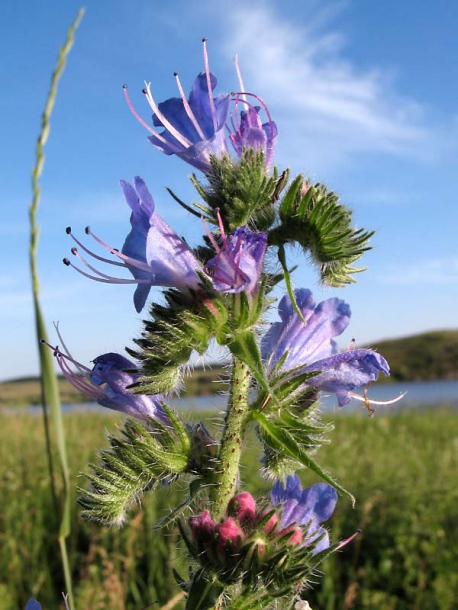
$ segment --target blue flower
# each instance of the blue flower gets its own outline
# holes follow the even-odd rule
[[[218,217],[220,228],[222,244],[221,248],[210,233],[208,235],[217,253],[215,257],[209,260],[206,265],[206,270],[212,278],[214,288],[220,292],[235,293],[243,291],[250,295],[258,289],[264,256],[267,245],[267,233],[251,231],[245,227],[238,227],[233,233],[226,236],[219,213]]]
[[[180,98],[172,98],[160,103],[156,106],[152,97],[149,84],[146,89],[146,97],[154,112],[152,124],[156,127],[164,127],[163,131],[148,137],[150,142],[167,155],[175,154],[186,162],[200,170],[206,172],[210,170],[210,156],[215,155],[218,159],[227,153],[227,148],[224,130],[229,111],[230,95],[226,93],[213,97],[213,92],[217,84],[217,78],[212,74],[200,73],[194,81],[188,100],[184,97]]]
[[[32,598],[30,599],[29,599],[26,605],[25,610],[41,610],[41,604],[34,599]]]
[[[151,286],[176,287],[182,289],[197,288],[201,282],[197,272],[202,266],[185,243],[155,211],[154,201],[143,179],[136,176],[133,185],[126,181],[120,181],[125,198],[132,211],[130,220],[132,228],[125,241],[121,253],[127,257],[126,264],[135,279],[146,283],[139,283],[134,296],[134,303],[138,313],[143,308]],[[143,268],[146,263],[147,269]],[[139,262],[144,265],[135,264]]]
[[[320,538],[313,551],[314,554],[324,550],[329,547],[329,536],[326,530],[320,524],[329,519],[335,508],[338,496],[336,490],[330,484],[318,483],[303,490],[298,475],[287,476],[286,485],[279,481],[275,483],[271,491],[271,501],[273,506],[282,505],[282,513],[279,530],[289,529],[292,525],[305,526],[305,537],[301,546],[308,546]]]
[[[347,404],[351,398],[350,393],[355,389],[377,379],[379,372],[389,375],[389,366],[384,357],[372,350],[360,349],[339,353],[333,337],[341,334],[348,325],[351,314],[348,304],[337,298],[328,299],[316,306],[312,293],[306,289],[295,290],[296,303],[306,323],[299,317],[287,295],[283,297],[279,305],[280,322],[274,323],[262,340],[261,347],[262,357],[266,364],[268,374],[272,374],[281,362],[280,371],[285,372],[291,371],[291,377],[308,372],[317,374],[311,377],[308,384],[323,391],[336,393],[339,406]]]
[[[86,233],[91,236],[103,247],[120,260],[114,261],[95,254],[79,241],[72,233],[69,227],[67,231],[80,248],[97,260],[126,269],[134,276],[133,280],[114,277],[98,271],[81,255],[77,248],[72,248],[72,252],[79,260],[94,273],[90,274],[72,264],[68,258],[64,259],[65,264],[74,268],[83,275],[99,282],[123,284],[138,284],[134,296],[134,303],[137,313],[142,310],[152,286],[176,287],[182,290],[197,289],[200,285],[200,278],[197,271],[202,269],[200,263],[185,243],[155,211],[154,201],[143,179],[137,175],[133,184],[121,179],[120,184],[127,202],[132,211],[130,219],[131,230],[127,236],[121,251],[107,244],[97,236],[87,226]]]
[[[212,173],[211,156],[220,159],[229,154],[226,129],[229,133],[229,138],[238,157],[245,148],[264,149],[266,160],[266,166],[269,166],[273,152],[277,129],[269,114],[265,105],[258,96],[246,92],[235,94],[235,114],[237,114],[239,102],[245,104],[249,108],[240,112],[240,119],[230,117],[231,94],[223,93],[213,96],[217,83],[216,77],[210,72],[205,40],[203,41],[205,71],[198,74],[193,84],[189,97],[186,97],[177,73],[175,75],[180,95],[157,104],[152,96],[150,83],[145,86],[143,92],[153,113],[153,126],[163,131],[158,131],[143,121],[134,108],[124,85],[124,93],[129,107],[134,115],[151,134],[148,138],[152,144],[167,155],[176,155],[197,169],[208,174]],[[260,106],[251,106],[246,99],[247,95],[254,96],[262,105],[268,116],[268,122],[262,123],[259,117]],[[239,75],[240,84],[243,92],[243,84]]]
[[[247,110],[240,111],[240,120],[234,127],[233,133],[229,133],[229,137],[238,156],[241,156],[244,150],[248,149],[259,150],[263,150],[265,157],[266,166],[269,167],[271,163],[275,146],[275,142],[278,132],[276,125],[271,119],[266,106],[255,94],[249,94],[257,98],[263,106],[269,119],[268,122],[262,123],[259,114],[261,106],[249,106]],[[248,102],[244,99],[246,94],[239,94],[236,99],[236,107],[240,99],[248,106]]]
[[[114,353],[103,354],[94,359],[94,367],[90,369],[72,358],[71,356],[48,344],[53,351],[62,372],[71,385],[80,392],[92,400],[103,406],[143,420],[152,418],[166,424],[170,422],[161,404],[164,399],[162,395],[153,395],[135,394],[128,388],[139,381],[140,376],[134,363],[120,354]],[[76,371],[71,366],[75,367]]]

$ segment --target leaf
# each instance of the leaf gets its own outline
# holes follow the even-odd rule
[[[354,507],[355,501],[354,496],[339,484],[310,457],[303,448],[298,443],[292,434],[278,423],[268,418],[258,410],[252,414],[254,420],[259,424],[262,429],[264,438],[271,448],[280,452],[284,452],[289,456],[303,465],[312,470],[325,481],[350,498]]]

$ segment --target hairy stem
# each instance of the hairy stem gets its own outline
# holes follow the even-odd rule
[[[243,439],[246,426],[249,417],[248,394],[250,383],[250,372],[247,366],[240,360],[234,357],[230,394],[219,458],[219,468],[215,475],[215,483],[211,490],[210,499],[213,505],[212,515],[215,520],[221,519],[224,515],[228,502],[235,494],[238,485],[239,473],[239,465],[242,451]]]

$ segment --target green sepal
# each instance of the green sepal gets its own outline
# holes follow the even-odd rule
[[[167,482],[187,471],[190,453],[190,438],[186,427],[167,405],[162,404],[171,422],[166,426],[155,420],[150,420],[150,429],[131,419],[126,420],[124,428],[120,437],[109,436],[110,449],[100,451],[101,464],[92,465],[92,472],[85,475],[92,485],[90,490],[79,488],[80,497],[78,501],[82,508],[82,517],[108,524],[122,525],[129,507],[136,503],[145,491],[153,489],[159,481]]]
[[[195,573],[191,583],[187,599],[185,610],[208,610],[214,608],[224,590],[224,586],[219,581],[215,574],[210,574],[203,568]]]
[[[212,223],[217,224],[216,209],[220,211],[226,230],[231,233],[238,227],[246,225],[253,227],[257,230],[266,230],[272,225],[275,219],[275,209],[274,204],[284,186],[284,176],[278,177],[278,172],[275,167],[270,175],[266,172],[264,152],[260,150],[246,149],[238,160],[228,155],[221,158],[211,157],[212,170],[206,176],[208,184],[202,185],[194,174],[191,180],[198,193],[213,212]]]
[[[179,198],[170,188],[166,187],[166,189],[176,202],[181,206],[187,211],[195,216],[208,222],[214,222],[211,216],[212,210],[196,203],[192,204],[200,211],[197,211],[188,205]]]
[[[151,306],[151,319],[144,321],[144,330],[141,338],[134,341],[141,348],[137,350],[127,349],[128,353],[141,362],[141,380],[131,388],[136,393],[161,394],[172,390],[179,386],[182,367],[187,363],[193,350],[201,354],[205,352],[210,341],[227,322],[227,312],[225,303],[216,293],[208,291],[206,287],[199,291],[182,292],[175,289],[170,289],[164,292],[166,305],[156,303]]]
[[[322,282],[327,285],[339,287],[355,281],[352,275],[363,270],[363,267],[354,267],[353,263],[369,248],[368,242],[373,232],[352,228],[352,211],[340,202],[338,196],[321,184],[310,185],[302,197],[301,188],[304,183],[302,175],[298,175],[289,187],[279,207],[280,224],[269,231],[269,245],[283,246],[287,243],[298,243],[306,252],[310,252],[313,261],[319,268]]]
[[[291,427],[291,429],[272,418],[267,417],[265,414],[258,410],[252,410],[252,417],[259,425],[262,438],[265,443],[275,451],[282,453],[315,472],[322,479],[350,498],[354,506],[355,500],[354,496],[339,484],[323,469],[314,461],[301,444],[303,441],[303,434],[297,439]],[[304,429],[299,432],[304,432]]]

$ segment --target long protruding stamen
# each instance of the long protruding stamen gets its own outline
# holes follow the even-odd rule
[[[345,540],[343,541],[336,547],[335,551],[337,551],[341,549],[341,548],[345,546],[349,543],[357,536],[361,533],[362,529],[358,529],[355,533]]]
[[[92,237],[98,243],[112,254],[116,256],[126,263],[126,265],[137,268],[137,269],[151,273],[151,269],[149,265],[145,262],[140,261],[132,258],[124,254],[117,249],[112,247],[107,244],[92,232],[88,225],[85,230],[86,234]]]
[[[203,51],[205,71],[207,83],[208,92],[209,96],[209,101],[211,113],[213,125],[215,132],[217,131],[217,123],[215,107],[213,97],[213,91],[211,81],[211,76],[209,66],[208,55],[206,45],[207,38],[202,38],[203,46]]]
[[[127,103],[130,110],[134,116],[142,125],[144,127],[161,142],[169,147],[174,146],[167,139],[158,132],[152,128],[149,124],[144,121],[136,111],[130,99],[130,97],[127,91],[127,85],[123,85],[124,95]],[[142,91],[146,96],[146,88]],[[178,148],[176,148],[176,152],[180,152]]]
[[[218,244],[213,235],[209,229],[203,217],[201,217],[202,224],[205,232],[211,243],[217,253],[218,254],[221,250],[221,249]]]
[[[166,130],[170,132],[175,138],[183,147],[188,148],[192,145],[192,142],[190,141],[174,127],[162,113],[159,108],[154,99],[151,93],[151,83],[145,83],[145,88],[143,91],[150,106],[155,114]],[[168,141],[166,141],[169,147],[171,143]],[[179,152],[179,149],[176,150]]]
[[[113,276],[108,275],[98,270],[94,267],[81,255],[76,247],[71,248],[71,253],[75,256],[87,267],[93,272],[97,275],[103,278],[109,279],[110,281],[113,280]],[[129,281],[131,281],[130,279],[129,277]]]
[[[259,102],[266,114],[269,124],[272,125],[273,121],[267,106],[261,97],[253,93],[241,91],[242,92],[236,92],[232,95],[242,99],[242,101],[251,107],[255,107],[246,100],[246,96],[250,96],[255,98]]]
[[[107,276],[106,277],[107,279],[90,274],[81,269],[72,263],[68,258],[64,258],[63,262],[66,266],[71,267],[79,273],[84,276],[88,278],[102,283],[117,284],[132,284],[151,283],[151,279],[125,279]]]
[[[241,91],[245,91],[245,87],[243,81],[240,69],[237,54],[234,58],[234,62],[237,76],[239,82],[240,88]],[[245,102],[246,100],[245,94],[242,94],[242,98]]]
[[[131,101],[127,90],[128,88],[125,83],[123,86],[124,95],[129,108],[136,119],[151,133],[158,138],[162,138],[158,132],[157,132],[148,124],[142,119],[135,109]],[[163,139],[164,143],[166,141]]]
[[[385,406],[393,404],[401,400],[408,392],[403,392],[397,397],[393,399],[385,401],[381,401],[370,399],[366,396],[364,396],[351,392],[350,391],[350,396],[355,399],[366,404],[373,405],[381,406]]]
[[[57,322],[53,322],[54,327],[57,334],[60,342],[63,346],[64,354],[70,358],[78,370],[82,373],[84,373],[86,369],[88,368],[76,361],[72,356],[60,332],[59,327],[59,323]]]
[[[178,90],[179,90],[183,105],[188,116],[196,130],[199,136],[203,140],[207,139],[201,128],[192,110],[186,97],[180,81],[179,76],[177,72],[175,72],[174,75],[176,79]]]
[[[99,261],[107,263],[113,265],[120,266],[125,268],[126,264],[109,259],[98,255],[90,250],[80,241],[74,236],[71,230],[71,227],[67,227],[66,232],[78,245],[83,250],[88,254]],[[112,249],[108,248],[111,253]]]

